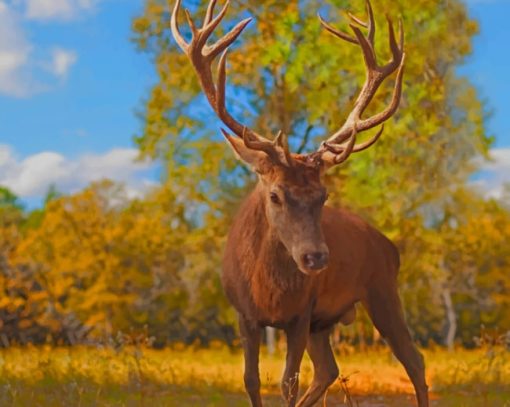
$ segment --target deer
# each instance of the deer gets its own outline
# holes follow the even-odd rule
[[[319,16],[320,23],[326,31],[338,38],[361,48],[366,70],[366,79],[345,122],[312,153],[298,154],[290,152],[287,136],[280,131],[274,138],[264,137],[237,121],[226,109],[226,66],[228,49],[250,22],[251,18],[244,19],[214,43],[208,44],[210,36],[225,16],[229,5],[227,0],[216,17],[214,11],[217,1],[209,0],[202,26],[197,27],[188,9],[185,13],[191,34],[191,41],[186,41],[177,23],[182,0],[176,0],[170,18],[171,32],[177,44],[188,57],[210,106],[226,127],[221,132],[237,157],[258,175],[258,183],[240,207],[229,232],[224,253],[221,280],[226,296],[238,313],[239,327],[244,355],[244,382],[252,407],[262,407],[259,372],[259,356],[262,328],[269,326],[285,331],[287,347],[286,363],[281,383],[282,394],[288,405],[302,407],[315,405],[340,375],[329,339],[334,323],[351,324],[356,318],[355,304],[362,303],[373,323],[404,367],[414,387],[418,407],[429,406],[424,359],[414,343],[406,323],[398,291],[397,277],[400,265],[399,250],[388,238],[361,218],[345,209],[326,206],[327,191],[323,184],[323,176],[327,170],[344,162],[353,154],[369,148],[380,138],[386,121],[395,114],[400,103],[405,60],[403,24],[400,19],[398,40],[392,22],[388,17],[390,61],[384,65],[378,64],[374,44],[376,28],[371,3],[366,1],[368,20],[364,21],[349,13],[353,35],[338,30]],[[382,111],[366,118],[362,115],[382,83],[396,71],[395,81],[391,101]],[[313,362],[314,374],[310,385],[298,401],[299,369],[305,349]],[[367,141],[357,142],[358,134],[381,125],[380,129]],[[218,57],[216,78],[211,70]]]

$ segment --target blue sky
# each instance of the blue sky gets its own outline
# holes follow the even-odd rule
[[[488,123],[488,131],[497,137],[494,147],[510,147],[510,97],[510,82],[507,77],[510,69],[510,55],[508,51],[510,47],[510,0],[468,0],[467,3],[471,16],[478,20],[480,25],[480,34],[474,38],[474,53],[467,59],[465,64],[458,71],[469,77],[472,83],[476,85],[483,100],[487,101],[487,107],[494,112]]]
[[[131,139],[142,125],[134,114],[156,78],[147,55],[137,53],[129,39],[131,19],[142,11],[142,0],[0,0],[0,182],[6,184],[31,205],[37,203],[50,185],[54,184],[63,192],[72,192],[99,178],[108,177],[128,183],[131,193],[135,194],[157,178],[156,170],[146,164],[133,163],[136,153]]]
[[[65,192],[76,191],[95,179],[107,177],[126,182],[129,192],[135,195],[157,180],[157,169],[150,164],[135,162],[136,152],[131,138],[142,126],[135,114],[156,78],[148,56],[137,52],[129,40],[131,19],[142,11],[143,0],[0,0],[0,183],[9,186],[30,205],[36,205],[52,183]],[[510,30],[506,20],[510,14],[510,0],[467,0],[470,14],[481,22],[481,33],[475,40],[475,52],[458,71],[469,77],[494,113],[488,125],[490,133],[496,135],[494,162],[486,167],[487,187],[496,195],[503,180],[510,180],[510,126],[507,119],[510,115],[510,84],[507,78],[510,62],[509,48]]]

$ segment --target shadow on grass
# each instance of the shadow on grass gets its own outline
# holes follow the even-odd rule
[[[228,392],[222,389],[208,386],[199,388],[149,384],[144,387],[120,385],[99,385],[93,382],[85,380],[75,380],[68,382],[60,382],[53,380],[43,380],[35,383],[18,382],[14,381],[0,382],[0,406],[25,406],[29,407],[38,406],[146,406],[155,407],[164,406],[175,407],[179,406],[208,407],[248,407],[249,403],[245,393]],[[480,395],[466,394],[442,394],[432,397],[431,406],[436,407],[510,407],[510,390],[500,392]],[[320,402],[316,405],[332,407],[352,405],[362,407],[408,407],[415,406],[414,396],[410,395],[380,396],[360,396],[352,395],[352,401],[350,405],[341,391],[328,393],[326,402]],[[285,406],[279,394],[265,394],[263,398],[266,407]]]

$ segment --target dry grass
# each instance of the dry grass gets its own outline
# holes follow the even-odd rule
[[[240,351],[232,352],[221,346],[205,349],[180,348],[157,350],[134,346],[116,349],[83,347],[69,348],[13,348],[0,351],[0,406],[35,406],[109,406],[113,405],[188,406],[247,406],[242,377],[242,355]],[[427,371],[435,406],[510,406],[510,354],[501,347],[473,351],[460,349],[452,353],[441,350],[426,351]],[[380,405],[411,406],[413,390],[403,369],[386,348],[381,350],[338,356],[343,378],[329,390],[326,405]],[[283,355],[269,356],[262,353],[261,368],[262,392],[268,406],[282,406],[279,396],[279,380],[283,367]],[[312,377],[311,362],[305,357],[300,377],[301,384],[308,384]],[[345,398],[346,392],[352,398],[350,402]]]

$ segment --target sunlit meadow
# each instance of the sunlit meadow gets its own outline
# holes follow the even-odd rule
[[[239,349],[232,350],[220,345],[213,344],[209,349],[175,346],[171,349],[157,350],[141,346],[56,348],[44,347],[13,348],[0,351],[0,405],[5,406],[88,406],[132,406],[248,406],[242,379],[242,355]],[[453,353],[438,349],[424,351],[428,367],[428,377],[431,388],[432,406],[510,406],[510,357],[507,351],[497,347],[487,347],[483,349],[472,350],[456,349]],[[413,406],[413,392],[404,370],[387,349],[380,349],[336,355],[341,368],[341,375],[334,386],[330,387],[324,406],[337,406],[349,405],[372,406]],[[268,406],[283,406],[279,394],[279,379],[284,360],[283,354],[278,352],[272,357],[263,351],[261,363],[262,394]],[[305,357],[301,373],[301,383],[308,384],[313,376],[310,361]]]

